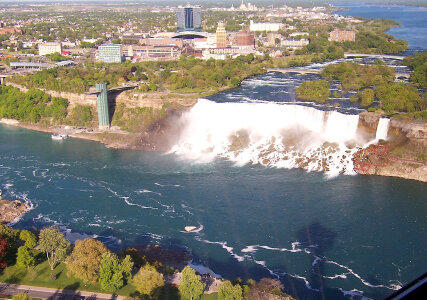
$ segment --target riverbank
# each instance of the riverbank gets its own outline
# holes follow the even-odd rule
[[[387,140],[363,149],[360,149],[353,157],[356,173],[364,175],[374,175],[394,177],[427,182],[427,123],[423,121],[405,121],[394,118],[390,118]],[[382,114],[380,113],[364,112],[359,115],[359,127],[373,136],[375,132]]]
[[[157,151],[166,152],[174,145],[181,131],[179,124],[180,117],[185,111],[189,110],[192,106],[181,107],[177,109],[168,109],[163,117],[153,122],[143,132],[135,133],[119,130],[116,125],[110,129],[103,130],[87,128],[76,128],[68,126],[54,126],[50,127],[39,124],[30,124],[8,119],[1,119],[0,123],[32,130],[55,134],[62,134],[71,137],[95,141],[103,144],[108,148],[128,150]],[[414,121],[406,121],[391,119],[389,130],[389,139],[381,144],[387,145],[387,163],[378,164],[377,161],[385,158],[375,157],[376,153],[359,152],[358,159],[364,162],[362,168],[354,168],[357,173],[363,175],[371,175],[388,176],[427,182],[427,169],[425,153],[427,153],[427,124]],[[375,139],[375,134],[381,114],[364,111],[359,116],[359,127],[363,135],[368,135],[371,139]]]

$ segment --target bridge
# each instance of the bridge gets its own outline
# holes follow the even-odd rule
[[[323,70],[315,69],[307,69],[287,68],[267,68],[267,72],[279,72],[284,74],[289,73],[298,73],[302,75],[311,74],[321,74],[319,73]],[[395,79],[402,78],[402,77],[408,79],[410,78],[410,74],[406,73],[396,73],[395,75]]]
[[[289,73],[298,73],[303,75],[310,74],[320,74],[321,70],[315,69],[306,69],[288,68],[267,68],[267,72],[279,72],[284,74]]]
[[[138,87],[138,83],[134,82],[129,82],[119,86],[117,86],[109,88],[107,90],[108,93],[117,93],[126,90],[133,89],[137,87]],[[86,92],[83,94],[90,95],[95,95],[99,94],[99,90],[98,92],[95,87],[91,87],[88,92]]]
[[[374,54],[353,53],[344,53],[344,58],[361,57],[369,57],[381,59],[384,58],[400,60],[404,60],[404,56],[392,55]]]

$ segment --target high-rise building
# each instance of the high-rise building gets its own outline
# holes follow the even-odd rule
[[[118,44],[106,44],[104,45],[100,45],[98,48],[98,57],[99,61],[101,61],[109,63],[118,63],[122,62],[123,58],[122,49],[122,45]]]
[[[243,30],[239,32],[238,32],[236,36],[236,45],[240,47],[249,46],[247,47],[251,46],[254,47],[255,43],[255,40],[254,33],[246,31],[248,30]]]
[[[219,48],[226,48],[227,46],[227,40],[226,35],[227,35],[224,24],[223,22],[219,22],[217,27],[216,34],[216,47]]]
[[[40,56],[42,56],[55,53],[57,52],[57,53],[61,54],[62,50],[62,46],[61,43],[57,42],[47,42],[38,45],[39,53]]]
[[[192,6],[188,5],[185,7],[181,7],[183,6],[178,7],[177,12],[177,30],[178,32],[185,31],[201,31],[201,7],[197,6]]]

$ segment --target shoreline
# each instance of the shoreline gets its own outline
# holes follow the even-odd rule
[[[32,208],[28,203],[19,200],[15,200],[11,201],[11,200],[2,199],[1,194],[1,190],[0,192],[0,224],[11,224],[13,225],[15,223]]]
[[[71,132],[76,129],[71,129],[64,127],[51,128],[35,124],[22,123],[16,120],[10,119],[0,119],[0,124],[12,126],[29,130],[53,134],[66,134],[70,137],[97,142],[103,144],[106,148],[122,150],[139,150],[152,152],[153,151],[167,151],[166,146],[160,143],[156,144],[154,141],[156,138],[156,132],[145,132],[138,134],[121,131],[111,130],[107,130],[85,131],[79,131]],[[427,182],[427,164],[420,162],[416,164],[412,161],[403,158],[389,157],[386,165],[373,166],[373,168],[367,172],[363,170],[353,169],[359,175],[373,175],[400,178],[410,180],[414,180],[422,182]],[[118,134],[122,139],[117,141]],[[135,143],[137,140],[140,144]],[[161,124],[156,124],[160,126]]]

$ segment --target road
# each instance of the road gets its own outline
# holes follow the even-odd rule
[[[4,297],[6,295],[15,295],[19,293],[27,293],[30,297],[35,298],[54,300],[58,299],[65,300],[78,300],[89,299],[93,300],[98,299],[102,299],[106,300],[113,299],[122,300],[126,297],[116,295],[97,293],[81,291],[65,290],[48,288],[31,286],[12,284],[4,283],[0,283],[0,297]]]

